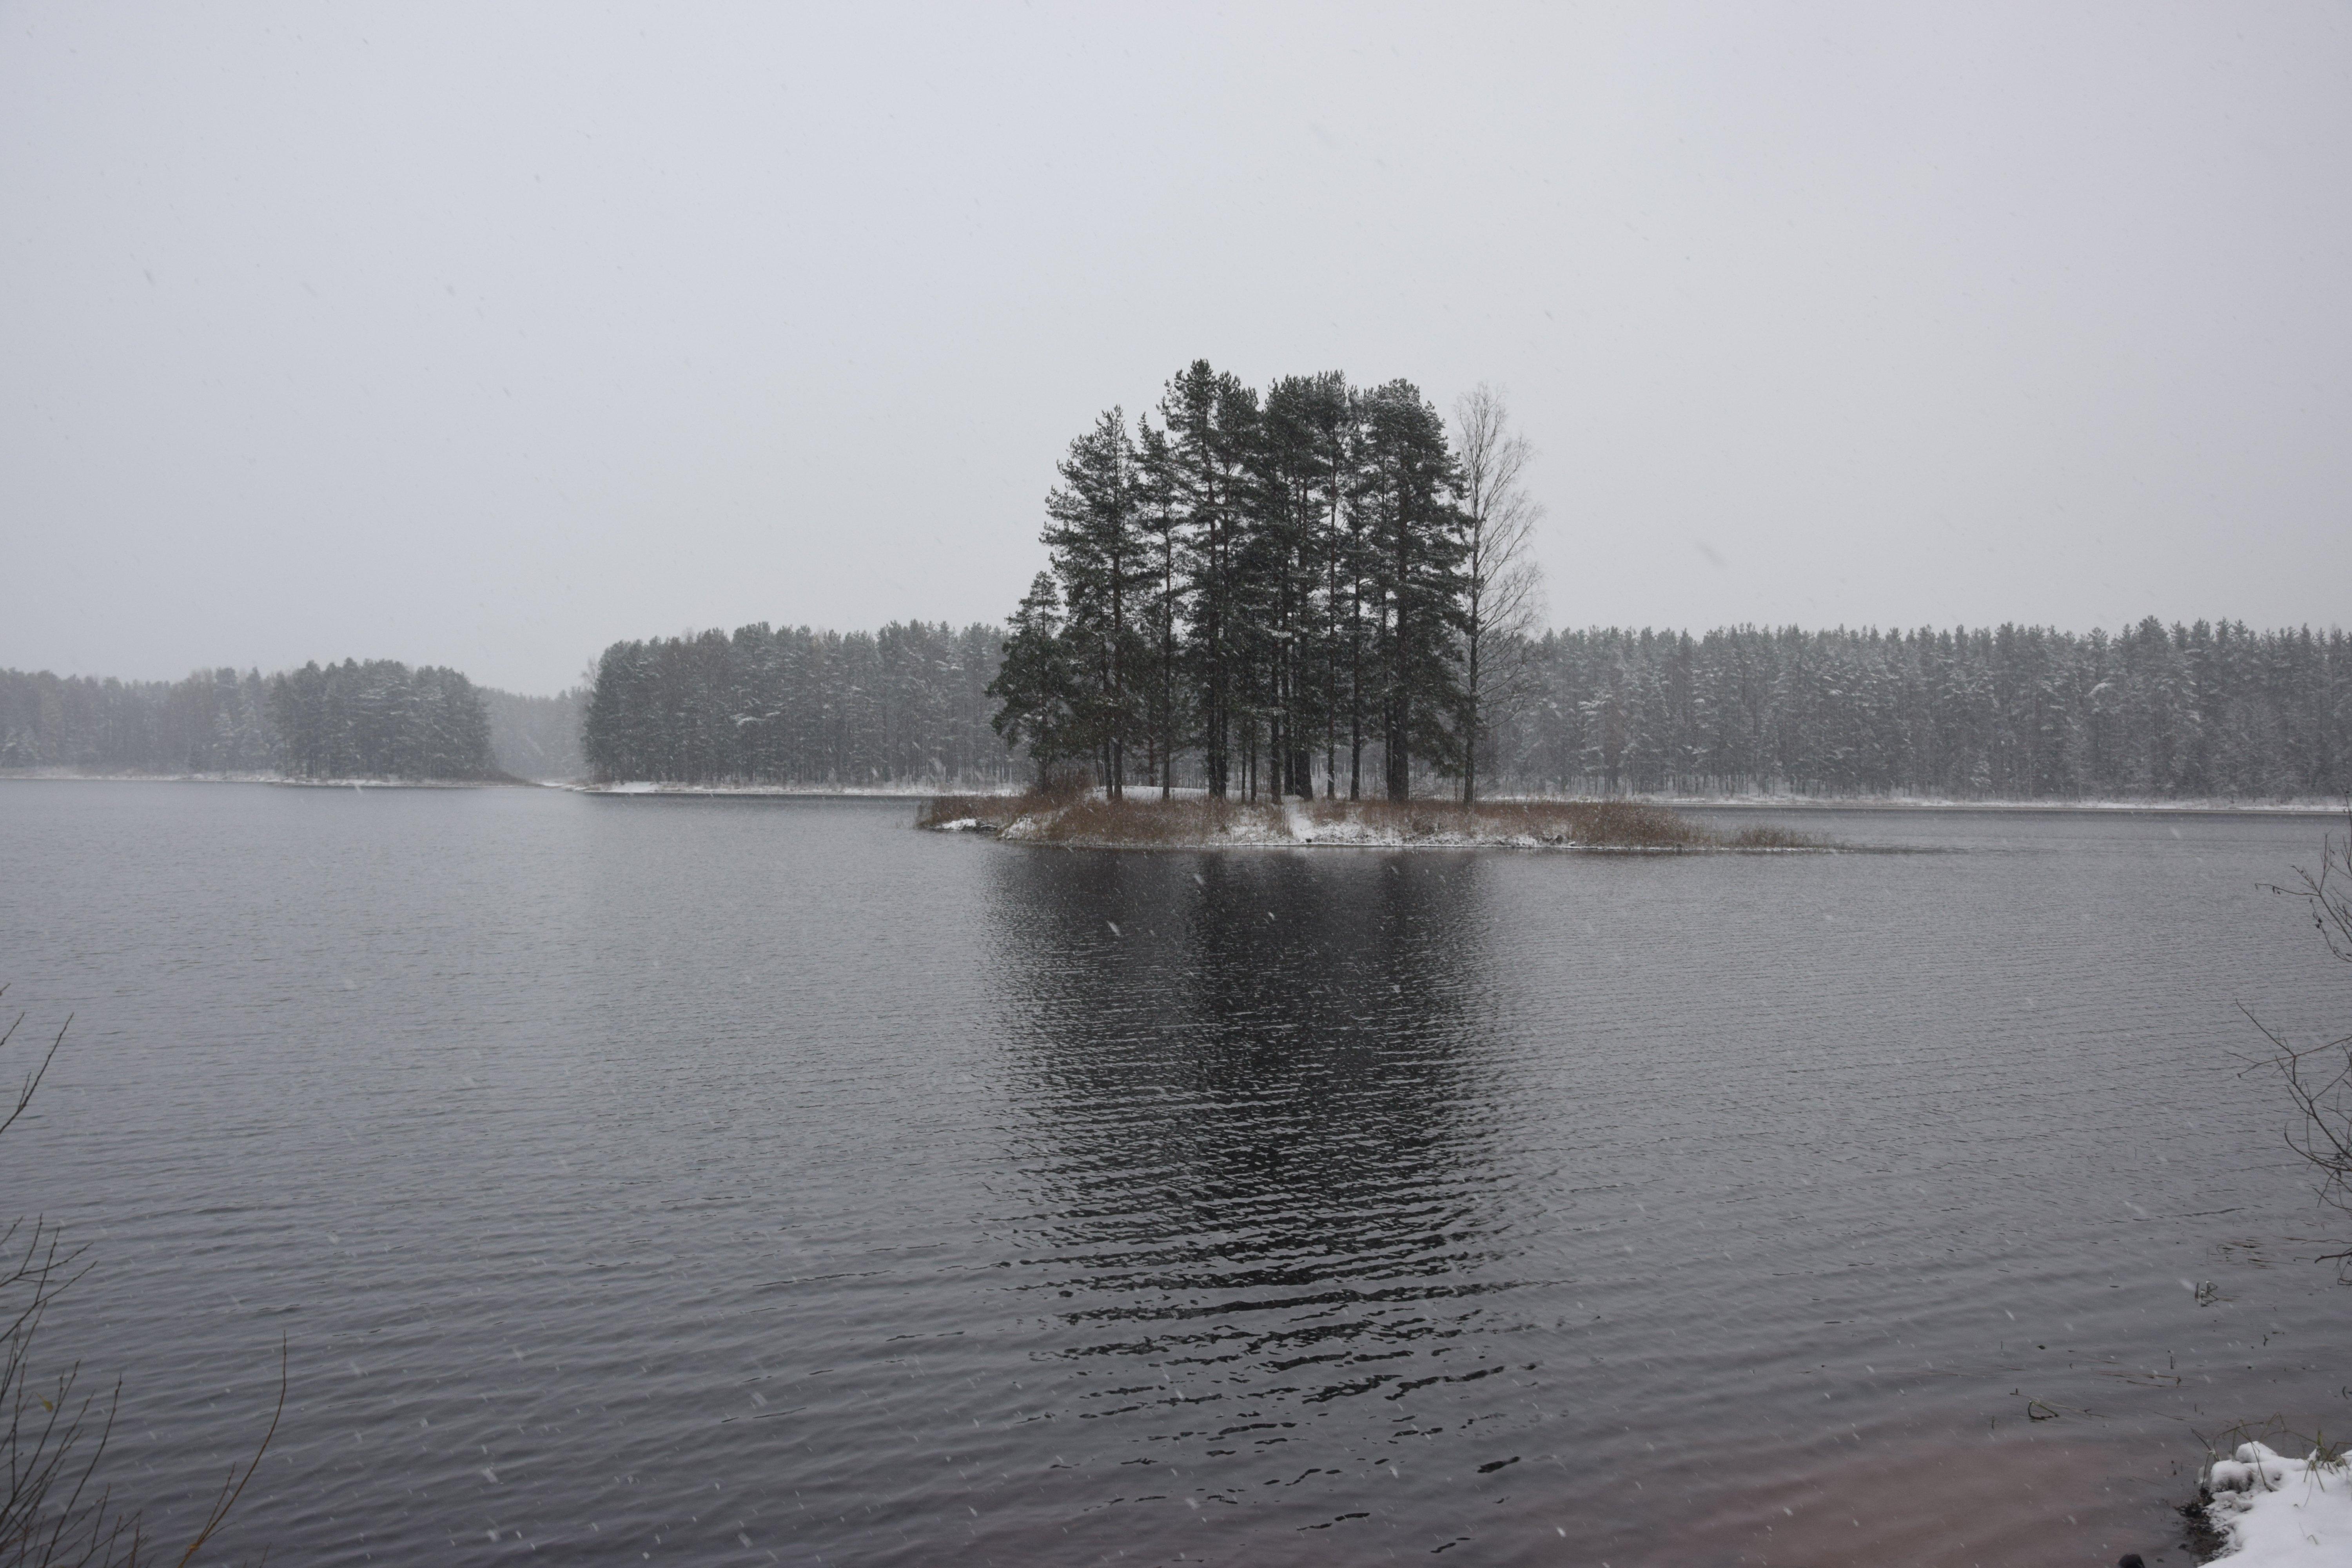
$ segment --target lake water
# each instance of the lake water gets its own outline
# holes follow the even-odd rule
[[[48,1330],[48,1348],[124,1382],[119,1478],[168,1531],[187,1527],[268,1420],[282,1336],[292,1364],[287,1421],[223,1543],[290,1563],[562,1561],[833,1563],[2172,1563],[2203,1437],[2244,1420],[2352,1430],[2352,1293],[2312,1258],[2345,1237],[2280,1140],[2287,1111],[2240,1003],[2291,1035],[2340,1034],[2351,985],[2294,907],[2257,889],[2315,857],[2326,822],[2278,816],[1863,812],[1802,816],[1809,829],[1912,853],[1685,858],[1364,851],[1075,853],[915,833],[909,803],[19,782],[0,784],[0,973],[31,1034],[75,1022],[34,1116],[0,1142],[0,1206],[64,1220],[97,1266]]]

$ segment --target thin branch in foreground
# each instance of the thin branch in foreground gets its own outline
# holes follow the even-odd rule
[[[289,1384],[289,1343],[281,1334],[281,1366],[278,1395],[271,1421],[251,1459],[246,1463],[241,1478],[233,1466],[220,1495],[204,1525],[179,1560],[179,1568],[183,1568],[214,1535],[243,1493],[270,1446],[281,1419]]]
[[[51,1045],[38,1064],[28,1072],[21,1087],[15,1104],[0,1121],[0,1132],[5,1132],[26,1110],[62,1044],[72,1021],[72,1015],[68,1015]],[[26,1016],[21,1012],[0,1033],[0,1049],[5,1049]],[[7,986],[0,984],[0,995],[5,995]]]
[[[2273,1048],[2264,1065],[2278,1073],[2298,1118],[2283,1134],[2285,1145],[2320,1173],[2318,1194],[2323,1202],[2352,1214],[2352,1034],[2308,1047],[2295,1047],[2242,1004],[2240,1009]],[[2346,836],[2327,835],[2316,870],[2297,867],[2295,886],[2263,884],[2264,891],[2302,901],[2333,958],[2352,964],[2352,896],[2345,889],[2352,879],[2352,805],[2347,805]],[[2339,1276],[2352,1283],[2352,1247],[2320,1258],[2338,1264]]]
[[[0,1568],[139,1568],[148,1546],[142,1513],[121,1508],[101,1473],[120,1412],[121,1386],[118,1381],[100,1407],[95,1392],[77,1397],[83,1368],[77,1361],[47,1386],[37,1386],[34,1367],[35,1343],[48,1308],[89,1271],[84,1247],[65,1246],[60,1227],[37,1216],[11,1220],[0,1233],[0,1465],[5,1465],[5,1494],[0,1494]],[[205,1522],[176,1560],[184,1568],[213,1539],[246,1490],[279,1426],[289,1388],[289,1345],[281,1335],[280,1387],[271,1422],[250,1460],[232,1468]],[[24,1083],[0,1127],[3,1133],[22,1116],[65,1038],[70,1016]],[[7,1045],[23,1021],[22,1014],[0,1032],[0,1047]]]

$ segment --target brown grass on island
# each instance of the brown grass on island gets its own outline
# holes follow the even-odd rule
[[[1091,789],[1080,777],[1061,773],[1044,783],[1034,784],[1023,794],[944,795],[932,797],[919,808],[916,824],[919,828],[944,831],[981,831],[995,835],[1018,821],[1057,812],[1087,798]]]
[[[1718,838],[1670,808],[1644,802],[1623,800],[1553,801],[1535,800],[1483,802],[1473,813],[1481,834],[1508,839],[1529,838],[1541,845],[1661,850],[1715,847]],[[1444,808],[1454,823],[1465,821],[1461,806]]]
[[[1115,802],[1092,794],[1056,807],[1050,805],[1029,819],[1017,837],[1031,841],[1067,845],[1109,845],[1148,847],[1181,847],[1234,841],[1274,842],[1288,837],[1282,809],[1269,803],[1250,803],[1191,795],[1164,801],[1141,792]]]
[[[1020,841],[1070,847],[1142,847],[1308,845],[1546,847],[1650,851],[1750,851],[1828,848],[1826,841],[1776,826],[1754,826],[1728,835],[1715,832],[1661,805],[1632,800],[1505,800],[1484,802],[1472,809],[1444,800],[1244,802],[1190,794],[1164,801],[1148,787],[1114,801],[1097,790],[1060,785],[1019,795],[942,795],[929,802],[918,816],[918,827],[984,832]]]

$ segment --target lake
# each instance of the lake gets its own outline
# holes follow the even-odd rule
[[[33,1115],[0,1142],[5,1208],[63,1220],[95,1266],[47,1330],[47,1347],[123,1384],[117,1477],[166,1531],[189,1528],[268,1420],[282,1338],[291,1363],[286,1423],[221,1544],[292,1563],[566,1561],[830,1563],[2185,1563],[2178,1516],[2210,1438],[2237,1422],[2352,1429],[2352,1296],[2315,1258],[2347,1239],[2280,1139],[2288,1110],[2241,1005],[2297,1038],[2340,1034],[2352,984],[2295,906],[2259,889],[2316,858],[2326,821],[2278,816],[1886,811],[1759,815],[1890,853],[1671,857],[1418,851],[1066,852],[913,832],[910,802],[599,797],[568,794],[12,781],[0,784],[0,975],[29,1036],[73,1026]]]

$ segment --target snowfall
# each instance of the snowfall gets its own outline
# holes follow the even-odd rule
[[[2352,1465],[2341,1458],[2328,1462],[2316,1452],[2305,1461],[2287,1458],[2257,1441],[2239,1446],[2232,1459],[2214,1462],[2208,1483],[2212,1498],[2206,1513],[2216,1530],[2227,1536],[2228,1549],[2216,1561],[2238,1568],[2344,1568],[2352,1563]]]

